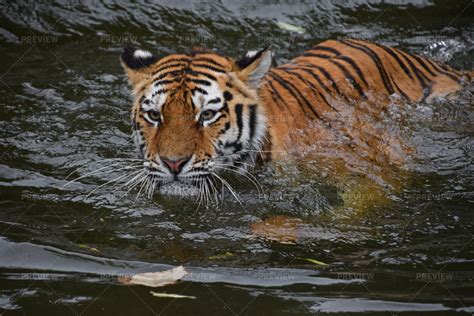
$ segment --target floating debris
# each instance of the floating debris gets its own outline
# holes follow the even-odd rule
[[[132,284],[137,285],[142,285],[152,287],[160,287],[168,285],[175,284],[179,280],[188,274],[188,273],[183,266],[180,266],[169,270],[158,272],[150,272],[138,274],[134,275],[130,277],[122,277],[118,279],[120,283],[128,285]]]
[[[165,298],[183,298],[196,299],[196,297],[195,296],[191,296],[176,294],[165,293],[161,293],[150,291],[150,292],[154,297]]]
[[[328,264],[321,261],[315,260],[317,259],[307,258],[300,258],[300,259],[310,262],[314,264],[325,266],[329,265]]]
[[[306,31],[306,30],[301,27],[284,22],[279,21],[276,23],[278,27],[284,30],[300,34],[301,35],[307,32]]]
[[[228,259],[230,257],[234,256],[234,254],[229,252],[226,252],[222,254],[213,255],[208,257],[208,259],[213,260],[221,260]]]
[[[86,249],[93,252],[99,253],[100,251],[100,250],[94,247],[92,247],[88,245],[84,244],[77,244],[78,247],[84,249]]]

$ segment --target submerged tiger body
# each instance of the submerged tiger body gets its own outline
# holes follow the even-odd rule
[[[373,112],[381,111],[395,97],[408,102],[428,102],[435,97],[448,95],[461,89],[464,82],[471,81],[470,74],[454,70],[447,66],[419,56],[408,54],[397,49],[357,40],[335,41],[331,40],[319,44],[284,65],[271,69],[271,53],[268,49],[250,53],[238,62],[210,51],[196,50],[186,54],[175,54],[160,58],[140,49],[126,48],[122,54],[122,63],[127,73],[135,95],[132,117],[135,138],[149,177],[149,193],[159,189],[163,194],[186,195],[208,194],[215,189],[213,179],[228,184],[218,173],[223,170],[232,170],[245,176],[243,169],[253,164],[258,157],[281,160],[286,158],[298,142],[308,145],[316,142],[323,129],[327,133],[336,128],[333,117],[349,106],[356,114],[359,101],[374,105]],[[293,137],[295,131],[306,129],[316,123],[318,132]],[[351,133],[342,133],[352,138]]]

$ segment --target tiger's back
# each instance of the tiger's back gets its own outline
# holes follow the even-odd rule
[[[295,128],[303,129],[307,127],[309,121],[320,121],[331,127],[333,114],[340,112],[341,104],[345,106],[349,105],[357,112],[360,102],[373,103],[375,108],[383,107],[389,103],[391,98],[398,96],[405,102],[429,102],[435,97],[448,95],[461,89],[464,81],[470,81],[470,75],[453,69],[445,65],[413,54],[409,54],[395,48],[358,40],[347,40],[341,41],[329,40],[316,45],[287,63],[270,70],[261,88],[260,93],[266,107],[268,120],[270,125],[272,148],[274,152],[285,151],[289,145],[284,142]]]

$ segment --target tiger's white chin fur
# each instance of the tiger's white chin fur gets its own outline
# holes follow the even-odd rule
[[[176,196],[197,196],[199,193],[199,189],[195,186],[191,184],[180,182],[173,182],[165,184],[164,184],[159,187],[160,193],[165,195]]]

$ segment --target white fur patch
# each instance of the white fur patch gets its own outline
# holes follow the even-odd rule
[[[224,102],[223,98],[222,93],[219,88],[218,84],[212,81],[210,87],[201,87],[209,94],[205,95],[201,94],[198,90],[192,98],[195,105],[200,111],[196,114],[196,120],[199,120],[200,112],[206,110],[216,110],[222,108],[222,102]],[[217,103],[207,104],[208,100],[209,101],[217,98],[221,98],[221,103]]]
[[[145,96],[147,100],[152,100],[147,105],[144,101],[140,106],[141,106],[142,110],[146,112],[152,110],[160,111],[167,98],[167,93],[157,93],[165,88],[165,86],[161,85],[156,85],[158,86],[153,85],[151,89],[147,92]]]
[[[255,56],[258,52],[259,51],[249,51],[246,53],[246,57],[249,58],[251,58]]]
[[[139,49],[135,51],[133,55],[135,59],[136,58],[148,58],[153,56],[151,52]]]

